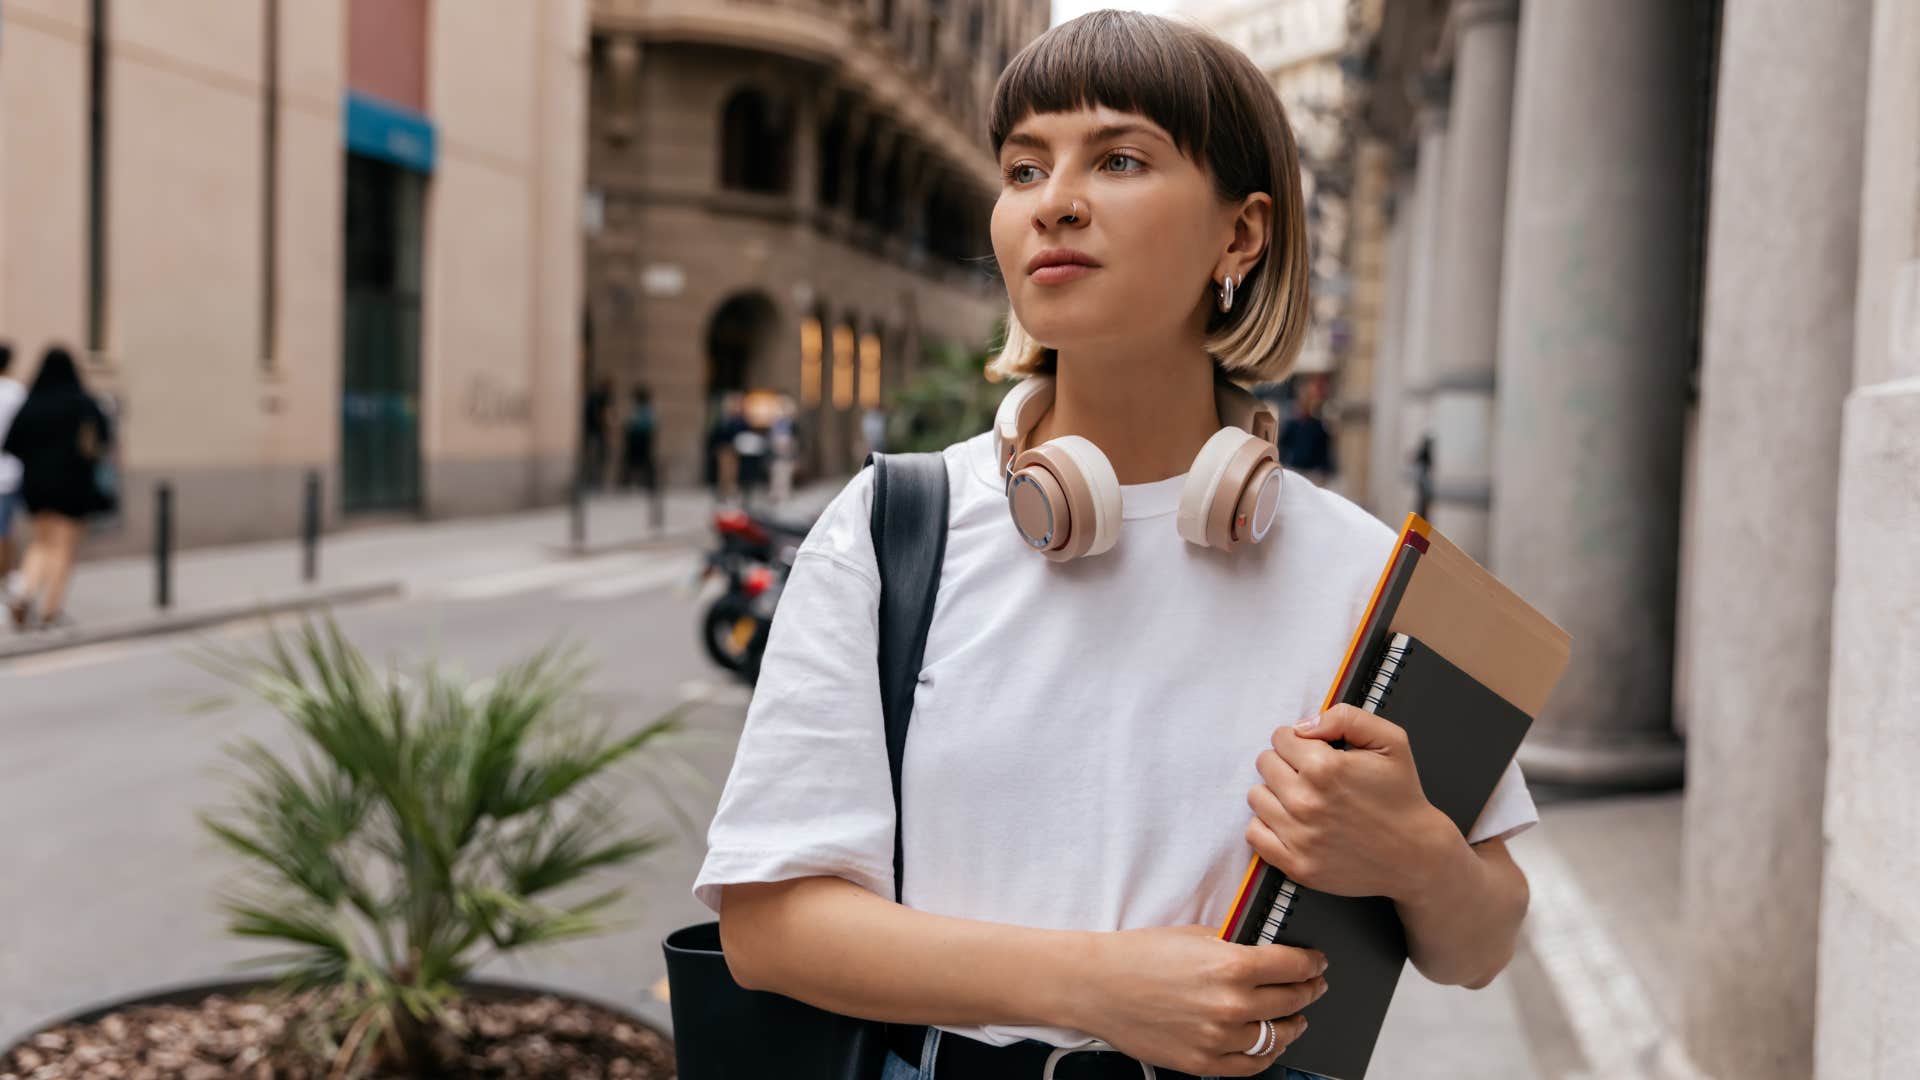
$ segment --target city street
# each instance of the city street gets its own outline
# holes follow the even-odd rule
[[[233,880],[234,861],[208,841],[194,814],[220,799],[223,746],[242,735],[287,747],[285,723],[253,704],[213,712],[201,707],[226,687],[193,662],[199,648],[258,648],[266,624],[250,620],[205,633],[84,646],[0,663],[8,751],[0,760],[0,815],[8,824],[0,854],[9,870],[0,897],[10,928],[0,952],[0,1038],[86,1005],[159,987],[227,976],[233,963],[268,949],[225,936],[213,896],[218,882]],[[726,773],[748,696],[707,661],[695,638],[696,597],[686,588],[698,552],[684,541],[653,550],[489,568],[481,574],[416,581],[399,597],[341,610],[342,627],[374,657],[436,655],[473,673],[489,672],[558,637],[584,642],[600,662],[591,687],[627,727],[687,703],[689,735],[674,746],[701,779],[655,769],[691,822],[680,824],[643,773],[633,771],[628,808],[638,826],[669,830],[675,841],[635,865],[617,933],[489,965],[488,976],[535,981],[625,1005],[666,1026],[659,941],[667,930],[706,916],[688,892],[702,855],[704,827]],[[1528,938],[1510,971],[1484,992],[1433,986],[1411,971],[1404,979],[1375,1061],[1379,1077],[1576,1076],[1594,1059],[1642,1058],[1664,1033],[1638,986],[1602,924],[1658,926],[1662,893],[1642,889],[1629,871],[1673,885],[1660,865],[1672,860],[1677,798],[1545,805],[1545,824],[1514,846],[1536,881]],[[1635,934],[1630,959],[1656,964],[1663,936]],[[1566,1000],[1582,1001],[1576,1023],[1564,1014]]]

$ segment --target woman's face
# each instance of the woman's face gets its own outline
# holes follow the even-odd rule
[[[993,245],[1015,315],[1031,336],[1044,345],[1067,350],[1202,331],[1216,268],[1234,239],[1236,207],[1218,200],[1206,172],[1181,153],[1164,130],[1144,116],[1101,107],[1070,112],[1030,114],[1009,133],[999,156],[1003,179],[991,226]]]

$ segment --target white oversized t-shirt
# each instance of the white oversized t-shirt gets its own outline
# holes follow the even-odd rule
[[[1287,472],[1275,534],[1231,553],[1188,545],[1174,529],[1183,477],[1123,488],[1123,533],[1112,551],[1059,565],[1026,548],[1010,521],[988,433],[945,450],[951,490],[949,540],[903,760],[904,904],[948,916],[1032,927],[1100,931],[1225,921],[1249,861],[1247,789],[1262,781],[1254,763],[1275,729],[1318,712],[1397,535],[1350,501]],[[869,531],[870,469],[835,498],[801,548],[781,603],[732,770],[712,825],[694,895],[717,913],[722,885],[836,874],[891,900],[894,817],[877,672],[878,571]],[[1538,819],[1518,766],[1510,766],[1468,839],[1512,836]],[[1067,1029],[997,1025],[945,1029],[1001,1046],[1031,1037],[1069,1048],[1093,1038]]]

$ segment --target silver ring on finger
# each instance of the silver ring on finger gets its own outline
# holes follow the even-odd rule
[[[1248,1056],[1263,1057],[1270,1051],[1277,1040],[1277,1033],[1272,1020],[1262,1020],[1259,1034],[1253,1047],[1242,1052]]]

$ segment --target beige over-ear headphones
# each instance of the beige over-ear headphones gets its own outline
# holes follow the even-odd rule
[[[1122,513],[1120,486],[1107,458],[1090,440],[1077,436],[1062,436],[1023,450],[1021,444],[1053,402],[1054,384],[1049,376],[1031,376],[1016,384],[1000,405],[994,425],[997,459],[1004,474],[1010,513],[1023,540],[1055,562],[1109,551],[1118,540]],[[1214,397],[1223,427],[1204,444],[1187,475],[1175,520],[1180,535],[1195,545],[1225,549],[1265,539],[1277,514],[1282,472],[1278,466],[1275,417],[1253,394],[1217,376]]]

